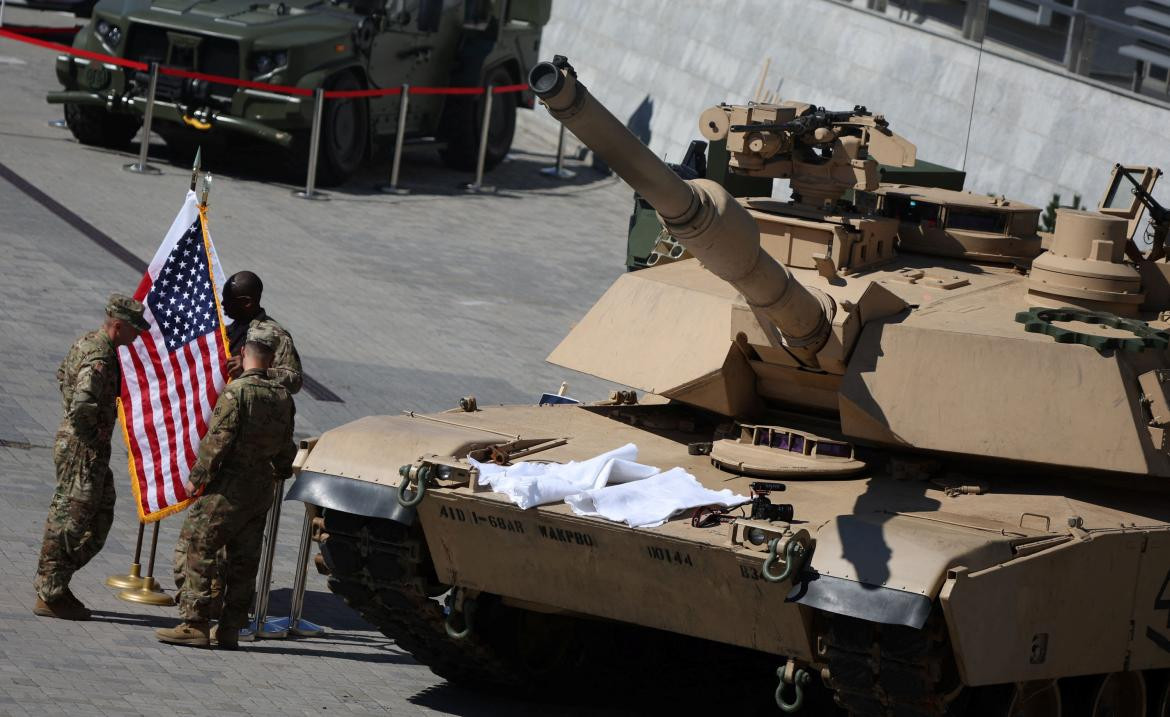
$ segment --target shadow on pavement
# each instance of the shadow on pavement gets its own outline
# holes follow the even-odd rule
[[[542,174],[541,170],[554,164],[555,155],[515,148],[495,169],[485,172],[483,184],[494,188],[496,194],[507,196],[508,192],[537,192],[588,187],[611,179],[608,170],[600,171],[571,160],[566,162],[577,174],[571,179],[557,180]],[[203,147],[202,169],[214,175],[286,187],[290,191],[304,187],[304,171],[290,171],[285,154],[278,149],[266,146],[210,146]],[[417,196],[453,196],[465,193],[461,186],[474,180],[474,172],[454,170],[445,166],[435,151],[423,146],[405,148],[398,185]],[[379,187],[388,184],[390,160],[387,155],[367,163],[341,186],[318,186],[317,190],[336,199],[384,196]],[[157,166],[190,169],[191,157],[173,154],[165,144],[152,142],[148,150],[148,163]],[[137,161],[141,145],[136,141],[121,149],[105,149],[87,146],[82,149],[109,156],[120,165]]]
[[[158,628],[163,627],[170,627],[178,623],[178,618],[174,615],[156,615],[114,612],[99,610],[92,610],[92,621],[133,626]]]

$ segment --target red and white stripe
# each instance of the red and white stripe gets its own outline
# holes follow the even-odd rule
[[[227,351],[219,329],[192,340],[173,352],[169,351],[150,308],[146,307],[145,317],[152,327],[129,346],[120,348],[119,355],[123,378],[121,397],[128,447],[131,454],[140,515],[146,522],[160,517],[189,499],[183,485],[196,461],[199,443],[206,431],[213,407],[226,382]],[[189,192],[183,206],[151,262],[133,298],[144,301],[165,262],[177,243],[200,215],[194,192]],[[215,295],[221,295],[224,278],[217,254],[207,233]]]

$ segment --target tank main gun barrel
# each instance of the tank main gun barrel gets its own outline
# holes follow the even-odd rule
[[[805,364],[816,366],[815,355],[828,339],[835,305],[826,294],[800,284],[789,271],[761,248],[759,230],[754,218],[718,183],[703,179],[683,181],[589,93],[565,58],[558,56],[552,62],[537,63],[529,75],[529,85],[554,117],[599,156],[656,210],[665,228],[710,271],[735,287],[752,307],[770,319],[788,350]]]

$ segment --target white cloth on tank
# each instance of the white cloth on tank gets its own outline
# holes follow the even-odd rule
[[[468,456],[468,461],[479,470],[479,483],[507,496],[522,509],[564,501],[579,515],[605,518],[635,527],[653,527],[661,524],[680,511],[705,505],[719,504],[728,507],[748,502],[750,498],[734,494],[728,489],[713,491],[702,486],[693,475],[677,467],[662,473],[657,467],[637,463],[637,446],[629,444],[582,462],[573,461],[565,464],[526,461],[507,466],[480,462]]]
[[[660,473],[658,468],[636,463],[637,447],[631,443],[582,462],[575,461],[564,464],[526,461],[507,466],[480,462],[468,457],[468,461],[479,470],[479,484],[489,486],[496,492],[503,493],[524,509],[540,505],[559,502],[569,495],[614,484],[643,479]]]
[[[678,512],[692,508],[716,504],[729,507],[749,502],[750,498],[735,494],[729,489],[714,491],[704,487],[693,476],[679,466],[670,470],[635,482],[598,488],[567,496],[566,501],[575,513],[585,516],[595,516],[625,523],[631,527],[653,527],[661,525]]]

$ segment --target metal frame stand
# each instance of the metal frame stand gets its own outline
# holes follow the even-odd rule
[[[315,89],[314,113],[311,134],[306,185],[304,190],[295,190],[291,193],[298,198],[312,200],[328,200],[329,196],[316,190],[316,178],[322,119],[325,96],[322,88]]]
[[[284,493],[284,481],[280,480],[275,484],[273,504],[267,516],[255,602],[254,616],[249,626],[240,630],[239,639],[245,641],[252,641],[256,639],[272,639],[288,637],[287,627],[279,627],[267,620],[267,613],[276,541]]]
[[[150,64],[150,75],[148,87],[148,93],[141,134],[139,158],[137,162],[124,165],[123,169],[130,172],[151,175],[161,175],[161,170],[149,164],[147,160],[152,129],[152,122],[159,68],[157,61]]]
[[[317,513],[316,506],[305,503],[305,514],[298,553],[298,559],[291,600],[289,617],[271,620],[267,624],[276,629],[285,629],[288,634],[299,637],[317,637],[325,633],[324,628],[302,617],[307,571],[312,534],[312,523]]]
[[[164,592],[157,584],[153,576],[159,531],[159,522],[153,523],[152,540],[147,571],[147,575],[143,577],[141,587],[133,590],[128,590],[118,593],[117,597],[122,600],[139,603],[161,606],[170,606],[175,605],[175,600]]]
[[[566,180],[574,178],[577,172],[563,168],[564,148],[566,129],[565,125],[561,124],[558,137],[555,166],[542,168],[540,172],[542,175],[561,180]]]
[[[117,589],[137,589],[142,587],[143,579],[140,575],[141,567],[140,563],[145,524],[140,521],[138,529],[136,544],[133,561],[128,574],[124,575],[112,575],[106,579],[105,584],[109,587]]]
[[[491,113],[495,87],[492,83],[485,87],[484,97],[485,97],[483,112],[481,120],[481,129],[477,160],[476,173],[474,182],[461,185],[461,189],[468,193],[496,193],[496,187],[483,185],[483,178],[486,155],[486,147],[489,133]]]
[[[387,194],[402,195],[409,194],[410,190],[398,186],[399,175],[406,129],[406,122],[409,103],[409,95],[410,85],[403,83],[401,87],[400,102],[398,110],[397,130],[389,184],[378,186],[379,191]]]

